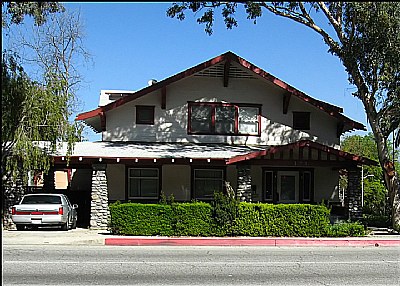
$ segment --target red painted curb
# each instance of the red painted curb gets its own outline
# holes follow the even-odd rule
[[[153,246],[157,245],[176,246],[400,246],[400,239],[351,239],[318,239],[278,238],[135,238],[120,237],[116,238],[105,238],[105,245],[124,246]]]

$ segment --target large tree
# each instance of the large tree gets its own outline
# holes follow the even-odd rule
[[[387,142],[389,135],[397,130],[396,144],[400,143],[399,133],[400,121],[400,2],[265,2],[261,1],[253,2],[203,2],[196,1],[174,3],[167,11],[167,16],[183,20],[187,11],[199,14],[197,22],[205,25],[205,32],[212,35],[215,16],[215,11],[219,10],[228,29],[239,26],[235,17],[239,6],[243,7],[248,18],[256,23],[256,19],[262,16],[265,10],[276,15],[290,19],[305,26],[320,35],[329,48],[329,52],[340,59],[348,74],[348,81],[357,88],[353,95],[362,102],[377,145],[379,162],[382,169],[392,208],[392,222],[394,229],[400,230],[400,186],[398,176],[396,172],[387,147]],[[316,12],[322,13],[322,17],[333,29],[326,29],[317,22]]]
[[[78,15],[67,13],[62,5],[56,2],[2,2],[2,24],[4,47],[2,54],[2,166],[1,173],[3,182],[7,180],[21,178],[26,182],[28,171],[39,170],[48,171],[51,165],[51,157],[34,143],[42,140],[48,143],[47,147],[49,151],[55,150],[58,144],[65,141],[69,142],[69,152],[73,147],[73,142],[78,141],[80,136],[81,127],[70,120],[76,98],[76,88],[81,79],[76,69],[82,58],[87,56],[82,44],[82,33]],[[32,25],[22,25],[25,16],[32,16],[34,21]],[[29,32],[24,26],[31,28]]]

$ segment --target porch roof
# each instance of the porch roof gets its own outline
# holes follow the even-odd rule
[[[171,143],[125,142],[77,142],[70,157],[114,159],[165,159],[169,158],[180,159],[214,159],[226,160],[238,156],[250,153],[264,150],[264,148],[244,146],[236,146],[221,144],[206,144],[184,143]],[[66,157],[67,151],[67,144],[65,143],[51,156],[56,157]]]
[[[239,146],[223,144],[170,143],[134,142],[77,142],[70,157],[74,162],[83,161],[93,163],[103,161],[109,163],[115,160],[117,163],[123,161],[136,161],[143,160],[147,161],[154,160],[184,160],[190,162],[193,160],[202,161],[219,161],[224,165],[240,163],[250,160],[253,162],[264,160],[270,161],[282,159],[285,155],[285,161],[319,161],[323,160],[328,163],[350,162],[355,164],[374,165],[378,165],[375,161],[330,147],[319,143],[307,140],[301,140],[296,142],[284,145],[268,146]],[[52,155],[57,162],[66,161],[67,151],[67,143],[63,143]],[[321,152],[327,156],[325,160],[321,158]],[[296,150],[296,155],[293,155],[293,150]],[[303,155],[303,151],[307,156]]]

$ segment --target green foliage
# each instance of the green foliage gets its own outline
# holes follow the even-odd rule
[[[366,179],[364,182],[364,203],[363,212],[364,214],[379,215],[388,215],[389,211],[388,202],[388,194],[387,190],[381,181],[374,180],[370,180]]]
[[[157,235],[168,236],[173,235],[172,223],[173,215],[172,207],[170,205],[150,204],[127,203],[123,204],[111,204],[110,207],[111,218],[110,225],[110,229],[113,233],[125,235],[148,235],[146,236]]]
[[[150,235],[173,236],[246,236],[261,237],[265,236],[284,237],[356,236],[363,235],[363,227],[356,223],[347,223],[331,226],[329,219],[329,211],[325,206],[303,204],[289,205],[283,204],[279,205],[243,202],[235,204],[235,208],[227,208],[224,200],[219,194],[215,194],[225,207],[220,208],[221,202],[218,208],[220,213],[216,212],[213,206],[205,202],[187,203],[159,204],[115,203],[110,205],[111,219],[109,226],[112,233],[123,235]],[[230,213],[226,210],[236,210]],[[229,223],[225,226],[223,222]]]
[[[21,178],[26,181],[27,170],[48,170],[51,163],[50,158],[41,148],[38,148],[37,142],[42,141],[48,142],[47,151],[50,153],[54,151],[58,142],[66,141],[70,143],[69,149],[72,149],[72,143],[78,139],[80,131],[75,124],[71,125],[66,116],[69,97],[61,92],[63,86],[60,81],[50,76],[47,78],[46,87],[31,81],[26,74],[21,66],[16,63],[13,57],[9,57],[3,53],[2,70],[2,171],[7,171],[11,177],[15,179],[19,173],[26,177]]]
[[[367,214],[363,214],[363,223],[369,227],[383,227],[381,228],[389,227],[391,222],[390,221],[390,217],[387,213],[387,215],[381,215]]]
[[[233,235],[233,225],[237,216],[239,201],[232,195],[226,195],[221,192],[214,192],[214,199],[212,203],[215,221],[218,228],[219,233],[215,233],[218,235],[223,235],[221,236],[229,235]]]
[[[330,225],[329,218],[329,210],[324,206],[301,204],[281,204],[277,205],[257,203],[258,204],[248,203],[240,203],[238,214],[234,227],[234,231],[235,235],[254,236],[289,236],[316,237],[325,236]]]
[[[41,26],[46,20],[47,16],[51,13],[62,12],[65,10],[61,3],[55,2],[44,2],[39,1],[35,2],[2,2],[2,27],[8,26],[12,24],[20,24],[24,21],[24,17],[27,15],[33,17],[36,25]]]
[[[331,237],[349,237],[364,236],[365,234],[365,229],[363,225],[357,222],[342,222],[344,223],[335,224],[331,225],[328,229],[328,231],[327,235]]]
[[[390,206],[388,206],[388,192],[384,182],[382,169],[378,166],[364,166],[364,204],[363,213],[370,217],[383,216],[389,216]],[[378,152],[376,143],[372,133],[370,133],[364,136],[354,135],[345,137],[341,143],[341,150],[348,152],[369,158],[369,159],[378,160]],[[392,142],[388,141],[387,147],[390,153],[393,154]],[[396,162],[396,168],[399,168],[398,162]],[[396,150],[395,157],[398,156]]]
[[[172,204],[173,214],[174,214],[173,223],[174,235],[179,236],[210,236],[215,228],[214,226],[214,222],[212,218],[212,208],[210,204],[202,202],[198,202],[194,203],[176,203]]]
[[[2,164],[1,168],[3,180],[11,180],[15,182],[19,176],[26,185],[28,171],[48,171],[52,163],[50,156],[61,142],[67,142],[67,161],[73,148],[73,143],[80,140],[83,126],[80,122],[69,122],[76,99],[75,94],[76,86],[81,80],[76,71],[76,65],[81,64],[86,56],[82,43],[81,25],[76,15],[56,12],[64,12],[63,6],[56,2],[3,2],[3,25],[3,30],[10,30],[14,33],[4,33],[4,50],[2,54]],[[17,35],[24,35],[17,29],[27,15],[32,16],[36,22],[32,30],[34,35],[12,45]],[[29,76],[25,70],[34,70]],[[23,66],[28,66],[24,71]],[[33,53],[27,52],[26,48]],[[20,54],[23,49],[24,53]]]

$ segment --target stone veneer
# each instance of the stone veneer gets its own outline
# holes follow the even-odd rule
[[[90,229],[107,229],[110,215],[108,204],[108,189],[106,171],[106,164],[94,164],[92,167],[92,177],[91,208]]]
[[[2,215],[2,229],[9,229],[16,228],[14,224],[11,217],[11,209],[13,205],[18,204],[24,195],[29,192],[26,187],[25,189],[22,184],[22,180],[18,179],[13,183],[10,181],[2,181],[2,200],[3,204],[2,206],[3,210]]]
[[[362,197],[361,184],[361,173],[360,169],[348,169],[348,182],[347,189],[345,193],[345,204],[350,219],[354,219],[362,217],[362,202],[361,195]]]
[[[250,166],[243,166],[239,165],[238,167],[237,165],[237,197],[241,200],[239,201],[244,201],[251,202],[252,200],[252,189],[251,185],[252,181],[251,172]]]

